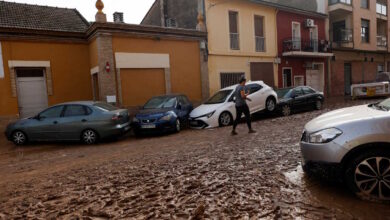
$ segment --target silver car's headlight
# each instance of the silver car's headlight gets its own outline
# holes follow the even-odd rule
[[[330,129],[326,129],[310,134],[309,138],[309,142],[312,143],[318,143],[316,144],[324,143],[328,143],[332,141],[342,134],[342,131],[338,130],[340,129],[332,128],[328,128]]]

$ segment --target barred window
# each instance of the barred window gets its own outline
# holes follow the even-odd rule
[[[225,88],[230,86],[238,84],[241,77],[242,77],[246,74],[244,73],[237,72],[235,73],[221,73],[221,77],[220,75],[221,81],[221,88]]]

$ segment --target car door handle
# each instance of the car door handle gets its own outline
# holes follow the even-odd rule
[[[80,120],[83,122],[87,122],[87,120],[85,119]]]
[[[53,124],[58,124],[58,121],[54,121]]]

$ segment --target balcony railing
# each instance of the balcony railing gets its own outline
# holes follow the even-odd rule
[[[230,33],[230,48],[233,50],[238,50],[240,49],[239,38],[239,34],[237,33]]]
[[[332,31],[333,37],[333,42],[340,43],[346,43],[353,42],[353,30],[351,29],[337,29]]]
[[[265,50],[265,37],[261,37],[257,36],[255,38],[256,49],[255,47],[256,51],[257,52],[264,52]]]
[[[377,46],[380,47],[387,47],[387,37],[385,36],[377,36]]]
[[[306,52],[317,52],[326,53],[331,52],[331,48],[329,42],[325,40],[309,39],[308,40],[297,38],[289,38],[284,40],[283,45],[283,52],[301,51]]]
[[[328,0],[328,5],[331,5],[339,3],[350,5],[351,5],[351,0]]]

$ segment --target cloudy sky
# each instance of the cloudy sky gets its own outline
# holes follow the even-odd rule
[[[153,4],[154,0],[103,0],[105,7],[103,10],[107,17],[109,21],[113,21],[112,14],[117,11],[124,13],[124,18],[126,23],[138,24],[140,23],[152,4]],[[89,21],[95,21],[95,15],[97,11],[95,7],[96,0],[5,0],[8,1],[22,3],[32,4],[53,6],[69,8],[74,8],[78,9],[81,14]]]

